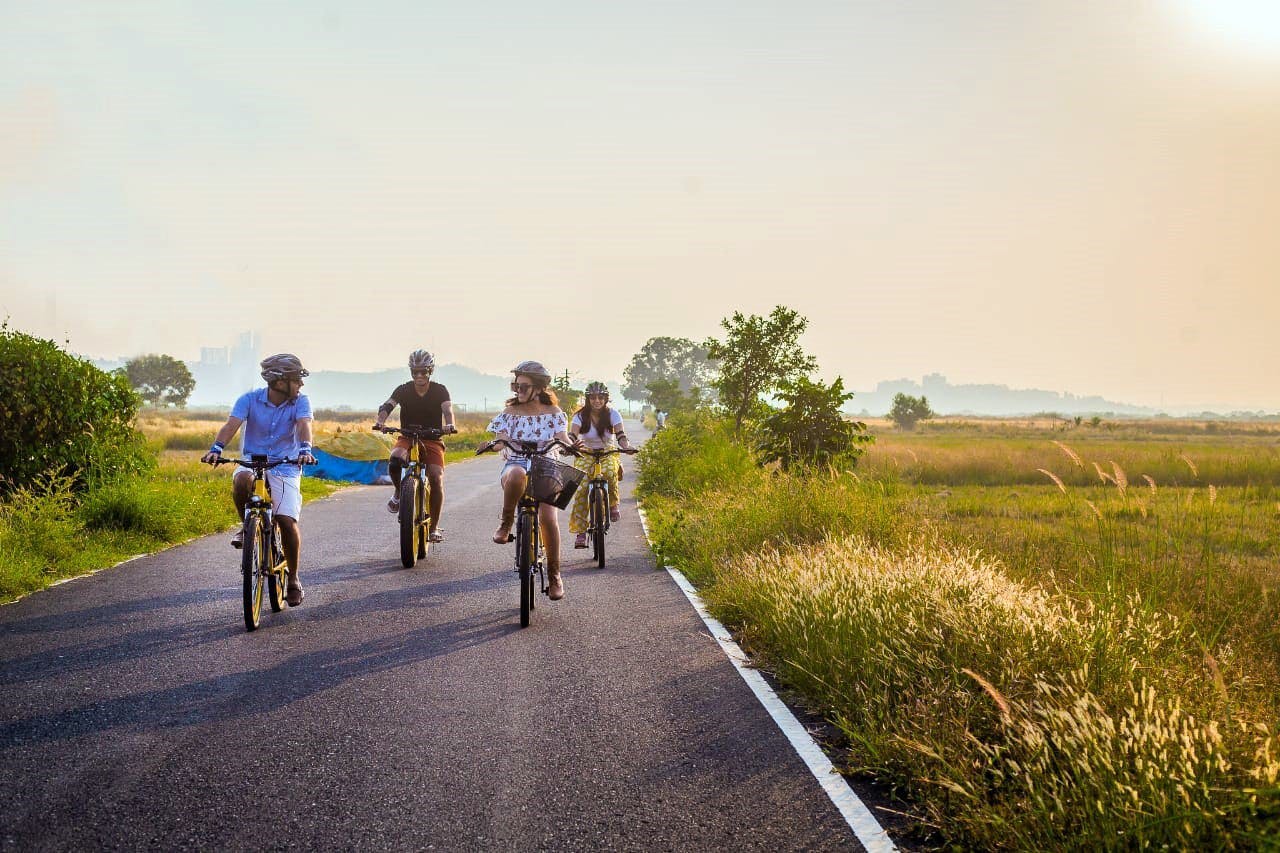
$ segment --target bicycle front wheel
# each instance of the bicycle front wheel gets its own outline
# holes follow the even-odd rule
[[[517,554],[517,566],[520,584],[520,617],[521,627],[527,627],[530,623],[531,614],[534,604],[533,571],[534,555],[536,547],[532,528],[533,522],[528,514],[521,513],[518,520],[516,540]]]
[[[399,509],[400,549],[402,564],[405,568],[412,568],[416,562],[418,547],[416,539],[420,532],[417,522],[417,500],[416,477],[405,477],[401,484]]]
[[[242,547],[242,574],[243,612],[246,629],[251,632],[259,626],[263,593],[263,580],[264,574],[261,569],[265,561],[269,559],[259,527],[259,518],[255,515],[251,515],[244,521]]]
[[[594,559],[596,559],[598,568],[603,568],[605,564],[606,498],[604,489],[597,489],[592,492],[590,510],[592,518],[591,525],[593,536]]]

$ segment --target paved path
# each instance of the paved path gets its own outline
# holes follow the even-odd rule
[[[609,566],[598,571],[566,536],[565,600],[540,599],[530,628],[520,629],[511,547],[489,544],[500,502],[495,456],[450,466],[443,526],[449,538],[412,571],[399,567],[395,520],[384,508],[389,488],[352,488],[304,508],[304,604],[279,614],[265,613],[259,631],[245,633],[240,613],[238,560],[225,535],[212,536],[35,594],[0,611],[0,843],[5,849],[213,848],[776,850],[858,849],[851,833],[664,572],[655,571],[626,481],[622,522],[611,531]]]

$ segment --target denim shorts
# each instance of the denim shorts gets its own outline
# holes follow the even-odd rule
[[[514,467],[521,468],[527,475],[531,466],[531,459],[528,457],[514,457],[507,460],[500,471],[499,478],[500,482],[507,472],[507,471]]]

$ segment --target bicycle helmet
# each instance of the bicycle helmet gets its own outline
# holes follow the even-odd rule
[[[408,360],[408,365],[411,370],[422,370],[433,371],[435,366],[435,361],[433,355],[424,349],[418,349],[411,353]]]
[[[585,393],[586,396],[597,395],[603,395],[608,403],[610,394],[607,386],[603,382],[597,381],[593,381],[586,386]]]
[[[539,362],[531,360],[521,361],[510,372],[517,375],[525,375],[540,381],[544,385],[549,383],[552,377],[545,367]]]
[[[292,378],[297,379],[309,376],[309,372],[303,367],[299,357],[289,353],[281,353],[268,357],[260,362],[261,377],[269,383],[279,380]]]

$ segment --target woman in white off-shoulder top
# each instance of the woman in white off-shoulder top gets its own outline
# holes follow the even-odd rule
[[[551,375],[539,362],[523,361],[511,371],[515,376],[511,386],[515,396],[506,401],[505,410],[492,419],[488,427],[497,439],[506,439],[513,442],[526,441],[544,444],[554,439],[570,444],[567,418],[550,386]],[[500,474],[504,497],[500,523],[493,538],[496,543],[507,544],[514,522],[516,508],[525,489],[530,462],[527,458],[513,457],[504,449],[505,463]],[[547,559],[548,595],[552,600],[562,599],[564,592],[560,571],[560,539],[557,507],[544,503],[539,505],[539,525]]]

